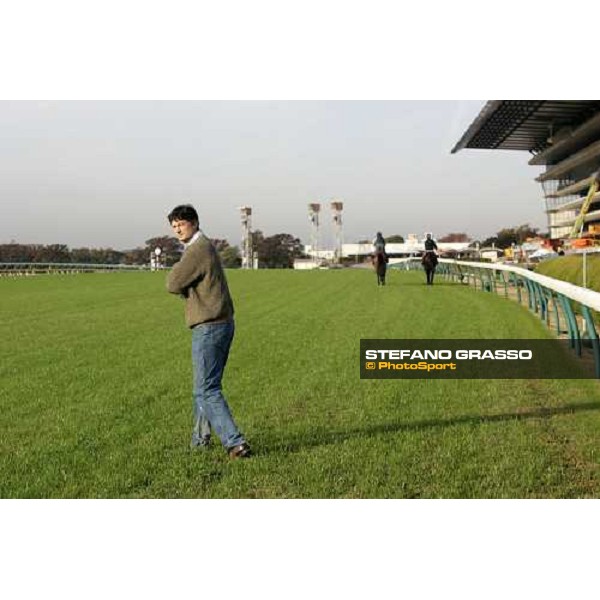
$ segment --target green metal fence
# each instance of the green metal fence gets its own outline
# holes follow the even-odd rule
[[[567,337],[571,348],[579,357],[583,357],[583,349],[590,350],[593,356],[596,377],[600,378],[600,343],[595,321],[595,314],[600,311],[600,293],[530,271],[526,269],[510,265],[468,262],[445,259],[440,259],[435,274],[449,281],[465,285],[470,285],[483,292],[500,294],[524,304],[552,329],[558,337]],[[422,269],[420,258],[415,257],[396,262],[391,268]]]
[[[140,271],[149,270],[149,266],[143,265],[100,264],[78,263],[40,263],[0,262],[0,276],[25,276],[41,274],[59,274],[74,273],[120,271]]]

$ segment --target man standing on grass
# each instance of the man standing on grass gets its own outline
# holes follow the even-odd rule
[[[186,301],[185,311],[186,323],[192,330],[192,343],[194,422],[191,445],[195,448],[208,448],[210,441],[211,425],[232,459],[249,457],[251,453],[249,446],[235,424],[226,400],[222,393],[221,382],[234,334],[234,310],[225,275],[216,249],[200,229],[197,212],[192,205],[178,205],[168,216],[168,220],[176,236],[185,248],[181,260],[174,265],[167,278],[167,290],[171,293],[181,295]]]

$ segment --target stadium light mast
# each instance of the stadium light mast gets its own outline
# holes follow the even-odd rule
[[[254,266],[252,240],[252,221],[251,223],[252,208],[248,206],[243,206],[239,208],[241,216],[242,232],[241,254],[242,262],[241,268],[245,269],[252,269]]]
[[[342,219],[343,202],[339,201],[332,201],[330,206],[333,214],[333,223],[335,244],[334,253],[334,261],[339,263],[341,261],[342,253],[343,236]]]
[[[311,222],[311,252],[316,260],[318,261],[319,245],[319,215],[321,207],[320,203],[311,203],[308,205],[309,211],[309,218]]]

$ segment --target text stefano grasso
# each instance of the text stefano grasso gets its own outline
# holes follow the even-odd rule
[[[395,360],[481,360],[531,360],[533,357],[533,351],[528,349],[521,350],[513,349],[496,349],[492,350],[470,349],[462,349],[450,350],[446,349],[432,350],[425,349],[421,350],[417,349],[413,350],[401,349],[366,349],[364,357],[365,360],[376,360],[380,359]]]

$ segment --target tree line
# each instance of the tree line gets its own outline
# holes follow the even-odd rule
[[[522,245],[527,239],[539,237],[548,237],[544,235],[541,235],[538,228],[532,227],[528,224],[524,224],[515,227],[505,228],[501,229],[494,235],[487,238],[480,242],[480,247],[485,247],[494,246],[500,249],[506,249],[514,245]]]
[[[266,237],[261,230],[252,231],[250,242],[254,256],[258,257],[258,268],[293,268],[294,259],[305,257],[302,243],[300,239],[288,233],[281,233]],[[220,255],[223,265],[228,268],[236,268],[241,266],[242,261],[240,249],[236,246],[230,246],[226,239],[213,239],[212,241]]]
[[[10,243],[0,245],[0,262],[25,263],[67,263],[90,264],[119,264],[136,265],[148,264],[150,260],[150,253],[158,244],[149,245],[149,242],[159,241],[163,238],[154,238],[146,243],[146,248],[137,248],[129,250],[116,250],[112,248],[91,248],[87,247],[71,248],[64,244],[51,244],[47,245]],[[171,246],[167,252],[167,256],[176,250]],[[181,252],[177,250],[177,257]]]
[[[161,256],[167,266],[171,266],[180,259],[183,249],[178,240],[168,236],[148,238],[144,247],[139,247],[129,250],[116,250],[112,248],[70,248],[64,244],[21,244],[14,242],[7,244],[0,244],[0,262],[9,263],[61,263],[142,265],[149,264],[152,252],[157,248],[161,248]],[[304,256],[301,240],[287,233],[266,236],[260,231],[254,231],[252,237],[253,252],[259,257],[259,268],[292,268],[294,259]],[[230,245],[226,239],[215,238],[211,240],[219,253],[224,266],[228,268],[236,268],[241,266],[241,254],[238,247]]]

